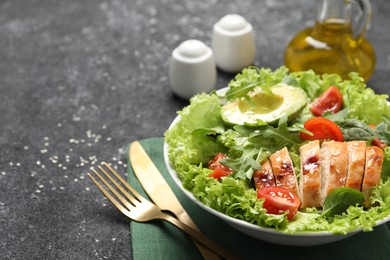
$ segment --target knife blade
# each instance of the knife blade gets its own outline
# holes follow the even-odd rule
[[[138,180],[139,180],[145,191],[155,204],[161,208],[159,209],[170,211],[183,223],[199,231],[199,229],[185,210],[168,184],[146,152],[138,141],[135,141],[130,144],[129,155],[131,166]],[[205,259],[220,259],[222,258],[202,245],[194,241],[195,244],[198,248]]]

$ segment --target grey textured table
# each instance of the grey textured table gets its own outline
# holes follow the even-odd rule
[[[172,50],[184,40],[195,38],[210,44],[212,25],[221,17],[229,13],[241,14],[255,26],[257,51],[256,65],[275,68],[283,64],[283,52],[288,42],[295,33],[312,23],[316,12],[315,1],[297,0],[240,1],[216,0],[187,1],[169,0],[121,0],[107,1],[1,0],[0,5],[0,237],[0,259],[128,259],[132,256],[128,222],[108,203],[86,177],[86,173],[93,164],[102,160],[115,163],[121,171],[125,171],[124,148],[132,140],[162,135],[177,113],[187,102],[179,99],[171,93],[168,80],[169,58]],[[390,22],[390,1],[376,0],[373,4],[373,18],[367,36],[377,50],[377,67],[368,85],[380,93],[390,93],[390,35],[388,30]],[[223,88],[233,75],[219,72],[217,88]]]

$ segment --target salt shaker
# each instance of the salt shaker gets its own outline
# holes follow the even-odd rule
[[[212,42],[212,48],[217,66],[222,70],[228,72],[237,72],[248,66],[253,64],[255,60],[256,52],[253,30],[252,25],[245,20],[242,16],[235,14],[228,14],[220,19],[213,27]]]
[[[216,70],[216,66],[212,51],[208,46],[199,40],[192,39],[183,42],[175,49],[173,50],[171,59],[169,75],[170,83],[173,92],[180,97],[184,99],[189,99],[196,94],[203,92],[210,92],[215,87],[217,74]]]

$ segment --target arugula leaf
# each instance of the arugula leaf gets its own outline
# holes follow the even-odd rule
[[[286,67],[282,67],[277,70],[273,71],[269,69],[255,67],[251,66],[242,70],[242,72],[236,75],[234,79],[228,83],[229,88],[225,95],[228,100],[230,100],[243,97],[247,97],[248,92],[252,91],[256,87],[261,87],[265,91],[271,93],[269,89],[272,86],[284,81],[282,80],[287,77],[288,71]]]
[[[261,167],[259,163],[259,158],[261,153],[262,152],[257,149],[251,145],[247,145],[242,148],[242,153],[241,157],[237,158],[238,159],[228,158],[222,159],[220,162],[225,165],[233,169],[236,177],[240,179],[251,179],[254,171],[259,169],[260,171]]]
[[[340,215],[344,212],[351,206],[361,205],[364,201],[364,196],[360,191],[350,188],[342,187],[332,190],[328,195],[325,200],[323,207],[323,211],[321,215],[325,217],[332,217],[335,215]]]
[[[263,125],[258,127],[252,128],[245,126],[237,126],[233,128],[243,136],[248,136],[248,141],[268,151],[273,152],[279,150],[284,147],[294,145],[302,142],[298,134],[301,129],[296,126],[290,127],[287,124],[287,117],[285,116],[279,120],[278,128],[268,125]]]

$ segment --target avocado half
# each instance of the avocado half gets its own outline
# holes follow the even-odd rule
[[[282,83],[280,83],[270,88],[272,93],[265,92],[264,90],[259,87],[248,93],[249,99],[241,98],[235,100],[227,103],[222,107],[221,114],[222,118],[226,123],[234,125],[253,125],[253,126],[264,123],[271,124],[277,124],[280,118],[287,116],[289,120],[293,120],[307,104],[308,98],[305,92],[300,88],[295,87]]]

